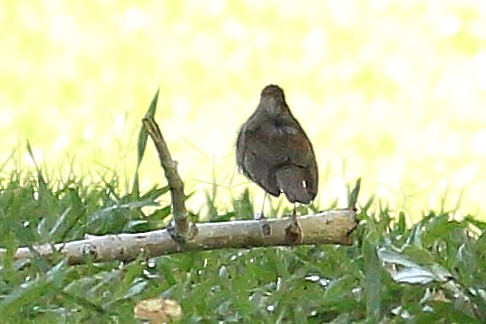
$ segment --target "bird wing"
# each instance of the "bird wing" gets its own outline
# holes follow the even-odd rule
[[[243,125],[238,135],[236,148],[238,166],[248,178],[262,187],[267,192],[275,196],[279,196],[280,190],[276,182],[272,161],[269,157],[268,147],[268,139],[266,135],[262,135],[260,125],[252,122],[253,120],[250,118],[249,122]]]
[[[296,200],[304,203],[308,203],[316,197],[318,189],[318,169],[315,155],[312,144],[301,126],[296,119],[292,118],[293,119],[286,119],[280,128],[286,134],[285,138],[287,149],[285,150],[287,161],[285,164],[284,169],[290,167],[294,176],[292,177],[296,183],[293,186],[300,186],[299,181],[305,181],[305,188],[301,188],[307,192],[307,195],[301,195],[301,197],[308,197],[304,199],[290,199],[289,195],[284,188],[282,188],[289,199],[294,201]],[[288,170],[279,172],[281,175],[289,172]],[[292,190],[297,193],[296,187]],[[286,190],[290,192],[291,190]]]

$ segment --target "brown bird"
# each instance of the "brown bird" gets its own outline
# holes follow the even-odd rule
[[[292,114],[286,102],[283,90],[278,85],[268,85],[262,90],[260,102],[256,110],[242,126],[238,135],[236,149],[238,166],[247,177],[256,183],[268,193],[274,196],[279,196],[282,191],[290,202],[308,204],[315,198],[318,190],[318,168],[312,145],[304,130]],[[294,206],[294,218],[295,216],[295,204]]]

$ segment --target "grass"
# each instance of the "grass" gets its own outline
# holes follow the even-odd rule
[[[436,322],[479,323],[486,320],[486,237],[483,233],[486,224],[467,215],[462,221],[452,220],[452,211],[425,212],[421,221],[411,226],[406,226],[407,212],[397,212],[385,207],[373,208],[372,198],[360,205],[359,217],[361,221],[352,246],[302,246],[290,248],[279,247],[249,250],[225,250],[171,255],[147,260],[143,258],[128,264],[117,262],[95,264],[89,261],[82,266],[67,266],[60,256],[50,260],[35,257],[29,265],[11,258],[17,246],[33,246],[39,243],[54,243],[82,238],[86,234],[99,234],[147,231],[163,227],[170,214],[170,206],[153,207],[158,199],[168,194],[168,187],[156,187],[139,194],[119,192],[115,173],[97,183],[82,184],[81,177],[71,173],[63,179],[53,180],[39,169],[30,171],[17,170],[2,177],[0,189],[0,245],[9,251],[1,260],[0,285],[0,313],[4,323],[134,323],[133,307],[140,300],[161,296],[176,300],[181,304],[184,316],[182,322],[197,323],[218,322],[319,323],[332,321],[336,323],[359,322]],[[217,206],[210,207],[207,215],[196,215],[218,221],[253,217],[253,206],[248,191],[243,191],[240,197],[234,198],[233,209],[217,215]],[[208,193],[208,204],[214,200]]]

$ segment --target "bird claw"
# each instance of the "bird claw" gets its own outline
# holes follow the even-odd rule
[[[255,220],[266,220],[266,218],[263,212],[263,211],[260,213],[256,213],[255,216]]]

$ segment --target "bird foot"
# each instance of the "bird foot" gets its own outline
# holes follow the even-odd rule
[[[263,212],[263,211],[260,213],[256,213],[255,216],[255,220],[266,220],[266,218]]]

